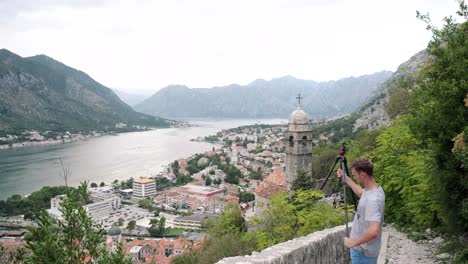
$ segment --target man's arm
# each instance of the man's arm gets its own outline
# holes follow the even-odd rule
[[[346,183],[353,191],[358,197],[362,197],[361,196],[363,192],[363,188],[354,182],[348,174],[345,179],[346,179]],[[341,181],[341,177],[343,176],[343,173],[340,167],[337,172],[338,176],[338,177]]]
[[[371,221],[370,223],[369,221],[369,228],[363,233],[357,239],[353,240],[347,237],[344,238],[344,244],[346,248],[352,248],[367,242],[376,238],[379,236],[381,227],[380,222],[375,221]]]

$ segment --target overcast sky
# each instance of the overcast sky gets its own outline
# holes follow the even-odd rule
[[[132,1],[114,0],[0,0],[0,48],[6,48],[22,57],[44,54],[86,73],[105,86],[131,92],[154,91],[170,84],[184,84],[190,87],[207,87],[227,85],[233,83],[246,84],[258,78],[269,79],[290,75],[303,79],[322,81],[373,73],[382,70],[396,71],[397,66],[425,47],[431,36],[424,24],[415,17],[416,10],[430,14],[435,25],[440,25],[443,16],[456,14],[457,4],[454,0],[331,0],[170,0],[162,1],[136,0]]]

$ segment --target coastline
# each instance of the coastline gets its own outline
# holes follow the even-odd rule
[[[76,134],[76,136],[70,138],[62,139],[50,139],[39,141],[27,141],[14,143],[10,144],[6,144],[0,145],[0,150],[16,149],[19,148],[37,146],[48,146],[52,145],[63,144],[72,142],[83,141],[93,138],[100,137],[100,136],[109,135],[108,133],[96,133],[98,134],[88,135]]]
[[[41,142],[25,143],[16,144],[14,149],[0,150],[4,164],[10,165],[2,168],[1,172],[10,177],[2,179],[4,193],[2,195],[4,199],[14,194],[24,195],[36,191],[39,186],[57,186],[58,179],[47,175],[57,175],[60,171],[58,165],[51,161],[50,156],[54,158],[65,156],[70,160],[68,165],[73,172],[74,181],[81,179],[110,183],[116,179],[120,180],[138,177],[157,177],[172,161],[180,159],[186,159],[191,156],[222,147],[221,142],[204,141],[204,137],[214,135],[222,130],[236,128],[240,126],[255,125],[251,120],[235,120],[235,122],[194,122],[189,126],[193,128],[176,130],[156,129],[155,133],[115,133],[123,136],[115,137],[103,137],[92,139],[93,135],[79,135],[75,137],[71,137],[64,141],[52,139]],[[72,143],[73,148],[54,147],[66,143],[79,140],[83,143]],[[30,180],[41,182],[38,186],[29,185]],[[276,124],[277,120],[267,120],[262,123]],[[75,147],[77,152],[66,153]],[[52,166],[42,166],[44,162],[50,163]],[[52,145],[52,150],[48,150],[47,145]],[[118,169],[112,170],[111,166],[115,165]],[[18,151],[16,149],[24,149],[28,152]],[[85,143],[85,148],[78,147]],[[139,141],[148,142],[142,145]],[[42,154],[43,146],[46,152]],[[95,170],[88,170],[91,166]],[[84,151],[86,148],[92,152]],[[118,164],[115,160],[119,160]]]
[[[20,148],[26,147],[41,146],[46,146],[76,142],[83,141],[107,135],[115,135],[123,133],[138,132],[152,131],[153,130],[170,128],[179,127],[184,127],[197,126],[195,125],[182,122],[178,122],[175,126],[161,127],[146,127],[132,130],[124,129],[120,131],[101,132],[91,131],[86,134],[82,134],[78,133],[74,134],[67,132],[61,134],[55,139],[50,138],[46,139],[40,132],[34,131],[26,131],[22,133],[30,133],[30,141],[25,141],[5,144],[8,140],[5,141],[6,138],[0,138],[0,150],[4,150]],[[11,136],[9,137],[13,138],[16,136]]]

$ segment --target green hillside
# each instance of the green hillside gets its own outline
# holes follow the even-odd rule
[[[5,49],[0,49],[0,131],[44,130],[61,131],[67,130],[71,131],[114,130],[117,123],[124,123],[130,126],[145,126],[166,127],[171,123],[167,120],[135,112],[132,108],[124,103],[108,88],[98,83],[85,73],[67,66],[51,58],[44,55],[23,58]]]

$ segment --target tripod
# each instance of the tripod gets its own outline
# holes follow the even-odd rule
[[[323,190],[337,163],[340,162],[340,167],[343,173],[343,175],[341,178],[341,183],[343,187],[344,205],[345,212],[346,234],[349,238],[348,216],[347,205],[347,195],[346,188],[347,190],[346,182],[346,178],[349,175],[347,165],[347,161],[345,156],[346,152],[346,148],[344,144],[343,144],[340,149],[339,154],[335,159],[335,161],[333,165],[330,169],[321,187],[320,186],[320,190]],[[355,210],[357,211],[356,202],[355,197],[353,192],[351,192],[353,200]]]

